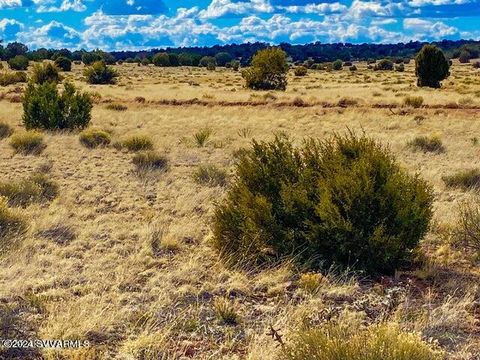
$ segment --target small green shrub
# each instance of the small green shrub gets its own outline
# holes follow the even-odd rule
[[[106,65],[104,61],[97,61],[88,67],[84,70],[84,74],[89,84],[113,84],[116,82],[116,78],[120,75],[111,67]]]
[[[369,272],[390,273],[409,262],[414,250],[427,231],[432,214],[433,193],[431,187],[417,176],[411,176],[399,166],[390,151],[371,139],[350,134],[322,141],[306,140],[302,148],[294,148],[291,142],[282,136],[269,143],[258,143],[254,141],[252,150],[239,151],[234,181],[224,201],[215,208],[213,227],[213,244],[228,261],[235,264],[244,263],[254,266],[274,262],[285,256],[294,256],[296,260],[314,268],[320,268],[334,264],[354,267]]]
[[[68,83],[64,84],[64,91],[59,95],[56,84],[51,82],[47,82],[37,85],[30,83],[26,89],[23,101],[23,108],[24,112],[22,120],[27,129],[46,129],[50,130],[73,129],[82,129],[88,126],[91,119],[92,100],[89,94],[78,91],[73,85]]]
[[[194,140],[197,146],[200,147],[204,147],[207,143],[208,139],[209,139],[213,132],[211,128],[210,128],[207,127],[200,130],[196,133],[194,135]]]
[[[299,66],[294,69],[294,75],[297,76],[306,76],[308,72],[308,69],[304,66]]]
[[[128,107],[126,105],[113,103],[111,104],[109,104],[105,107],[109,110],[118,111],[124,111],[128,110]]]
[[[343,66],[343,62],[341,60],[337,60],[332,63],[332,69],[336,71],[342,70]]]
[[[6,123],[2,122],[0,122],[0,140],[8,137],[12,135],[14,131],[12,127]]]
[[[444,356],[438,351],[433,349],[416,334],[404,332],[399,329],[398,325],[386,323],[372,326],[366,328],[343,323],[336,323],[332,321],[320,327],[301,329],[294,333],[293,339],[283,350],[282,360],[420,360],[442,360]]]
[[[442,153],[446,151],[446,150],[440,138],[436,136],[429,137],[425,136],[418,136],[408,143],[407,145],[411,148],[415,150],[420,150],[424,152]]]
[[[168,160],[165,156],[160,154],[155,151],[146,151],[137,154],[134,156],[132,161],[138,170],[162,170],[167,168],[168,164]]]
[[[13,134],[10,139],[10,146],[14,149],[15,153],[18,153],[26,155],[36,155],[42,152],[46,146],[43,140],[43,136],[39,133],[32,131],[28,131],[26,132]]]
[[[51,201],[57,197],[58,193],[58,185],[42,174],[38,174],[18,182],[8,182],[0,183],[0,196],[6,198],[9,206],[14,206],[25,207],[31,204]]]
[[[245,79],[247,87],[255,90],[285,90],[287,85],[287,76],[288,68],[287,55],[281,48],[267,48],[256,53],[252,59],[251,66],[242,72],[242,77]]]
[[[0,86],[7,86],[13,84],[25,82],[27,82],[27,74],[24,72],[19,71],[17,72],[3,72],[0,76]]]
[[[18,70],[22,71],[27,70],[27,69],[29,65],[29,61],[27,57],[22,55],[16,55],[16,56],[8,60],[8,64],[12,70]]]
[[[476,169],[471,169],[473,170],[462,171],[453,175],[446,176],[442,177],[442,181],[443,180],[447,187],[454,188],[460,188],[464,190],[476,189],[480,189],[480,170]]]
[[[95,129],[89,129],[80,133],[79,140],[81,144],[88,148],[95,148],[104,146],[108,146],[111,142],[111,138],[110,134],[104,131]]]
[[[8,208],[7,203],[5,199],[0,198],[0,254],[6,251],[11,244],[12,241],[16,239],[26,231],[27,227],[27,223],[25,219],[19,214],[15,212]]]
[[[154,145],[153,144],[152,140],[146,136],[140,135],[135,135],[130,137],[129,137],[124,140],[119,144],[121,148],[125,148],[130,151],[134,152],[148,150],[153,150]]]
[[[386,59],[382,59],[374,66],[374,70],[377,71],[381,70],[382,71],[389,71],[394,70],[394,63],[390,60]]]
[[[194,179],[198,184],[210,186],[225,186],[227,182],[227,174],[225,170],[220,169],[213,165],[200,165],[196,170],[193,175]]]
[[[32,74],[31,81],[36,84],[42,84],[50,82],[57,84],[61,81],[61,77],[59,73],[60,69],[55,65],[51,63],[45,63],[43,64],[36,64],[34,65]]]
[[[405,106],[409,106],[415,108],[419,108],[422,106],[424,101],[423,97],[419,96],[406,96],[403,101]]]
[[[70,59],[61,56],[55,59],[55,65],[60,69],[65,72],[70,72],[72,67],[72,62]]]

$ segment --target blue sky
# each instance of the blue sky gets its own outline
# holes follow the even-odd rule
[[[320,42],[393,43],[414,40],[428,41],[446,39],[480,39],[480,0],[244,0],[0,0],[0,38],[5,42],[20,41],[32,48],[46,47],[78,49],[83,48],[88,49],[101,48],[107,50],[135,50],[156,47],[179,46],[207,46],[219,44],[261,41],[273,43],[287,42],[294,43]]]

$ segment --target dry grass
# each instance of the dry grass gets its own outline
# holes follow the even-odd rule
[[[374,72],[361,62],[356,72],[310,70],[305,78],[290,74],[287,92],[254,92],[244,89],[240,73],[221,69],[214,72],[199,68],[159,68],[126,64],[116,67],[121,74],[115,86],[90,86],[81,81],[83,65],[75,65],[65,79],[98,94],[91,125],[105,130],[121,143],[140,133],[148,136],[131,142],[131,151],[155,149],[168,157],[168,170],[157,176],[139,176],[131,154],[122,147],[100,147],[93,151],[81,145],[76,133],[43,133],[43,143],[47,145],[35,158],[12,152],[9,139],[0,140],[0,182],[24,179],[49,162],[49,178],[59,185],[59,195],[52,203],[34,203],[21,210],[22,218],[28,219],[29,228],[20,241],[0,258],[0,303],[13,307],[22,298],[19,324],[27,323],[29,338],[89,339],[93,347],[80,350],[42,350],[45,359],[130,359],[177,359],[183,356],[196,359],[280,359],[281,346],[266,335],[271,323],[289,344],[302,324],[314,325],[334,318],[345,309],[362,316],[367,326],[387,319],[407,331],[415,330],[427,341],[437,341],[449,359],[473,360],[479,351],[478,307],[480,268],[437,229],[451,225],[456,216],[456,205],[472,197],[472,192],[446,187],[441,177],[472,168],[478,161],[478,147],[472,145],[472,137],[479,135],[480,84],[472,66],[454,65],[451,76],[440,90],[416,89],[413,64],[406,65],[406,72]],[[299,145],[304,137],[325,137],[348,128],[388,143],[404,167],[431,182],[436,190],[435,225],[423,245],[426,258],[418,272],[399,274],[397,278],[363,280],[334,272],[322,275],[300,275],[298,270],[286,264],[268,270],[251,273],[225,267],[209,244],[209,227],[214,202],[220,200],[226,191],[224,186],[212,186],[210,172],[196,180],[195,173],[204,163],[229,172],[234,162],[233,154],[250,143],[251,139],[271,139],[276,132],[288,132]],[[21,135],[21,104],[9,102],[18,84],[2,88],[0,119]],[[429,152],[413,152],[404,145],[415,137],[436,133],[448,151],[440,156]],[[420,109],[401,104],[408,95],[426,99]],[[233,326],[218,320],[220,311],[232,319],[231,306],[239,321]],[[108,103],[125,104],[129,111],[112,111],[105,108]],[[194,137],[207,128],[209,136]]]

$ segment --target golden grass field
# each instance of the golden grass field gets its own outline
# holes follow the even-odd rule
[[[306,77],[294,77],[291,71],[287,92],[256,92],[244,88],[240,72],[223,69],[137,67],[134,63],[115,66],[120,73],[117,85],[87,85],[82,78],[82,66],[76,65],[65,77],[84,90],[97,93],[91,126],[111,132],[113,143],[135,134],[150,136],[157,150],[169,159],[168,170],[138,174],[132,162],[132,153],[112,147],[88,149],[80,144],[78,133],[44,133],[47,148],[37,157],[14,154],[7,139],[0,140],[0,181],[20,180],[41,169],[60,186],[59,196],[52,203],[35,204],[19,211],[30,220],[28,232],[14,247],[0,258],[0,304],[6,305],[18,318],[23,338],[90,340],[91,347],[79,350],[42,350],[44,359],[278,359],[280,348],[267,334],[270,325],[279,330],[286,342],[298,326],[307,321],[319,322],[329,314],[345,311],[369,325],[386,316],[406,330],[419,332],[426,340],[440,346],[448,359],[480,360],[480,269],[478,260],[451,246],[448,229],[455,225],[456,209],[461,202],[477,195],[473,192],[445,188],[442,176],[480,166],[480,100],[480,71],[455,62],[451,75],[438,90],[417,88],[413,62],[404,73],[368,70],[362,62],[358,71],[310,71]],[[214,205],[226,192],[227,187],[199,185],[192,176],[199,165],[215,165],[232,173],[234,151],[250,145],[251,139],[272,139],[277,131],[288,133],[298,144],[306,137],[322,138],[348,129],[368,135],[390,146],[403,166],[427,179],[435,188],[435,214],[432,229],[422,245],[428,257],[424,268],[400,275],[398,279],[364,280],[350,274],[303,275],[287,263],[273,269],[254,272],[226,268],[209,243],[209,226]],[[21,90],[13,86],[1,88],[0,120],[12,125],[17,133],[22,131],[22,104],[17,101]],[[414,152],[406,144],[418,135],[439,136],[447,150],[441,154]],[[217,319],[222,309],[231,311],[239,318],[236,325],[224,325]],[[193,136],[204,127],[213,130],[205,146],[198,147]],[[402,105],[405,96],[423,96],[424,105],[418,109]],[[108,103],[127,105],[126,112],[107,109]]]

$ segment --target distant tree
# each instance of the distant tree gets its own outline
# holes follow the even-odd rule
[[[202,67],[210,67],[211,69],[212,65],[214,67],[217,65],[216,60],[214,57],[208,56],[206,56],[200,59],[199,65]]]
[[[177,54],[173,53],[170,53],[168,54],[170,66],[175,67],[179,66],[180,64],[179,60],[179,56]]]
[[[193,57],[191,54],[187,53],[181,53],[179,56],[179,62],[180,66],[192,66],[193,64]]]
[[[149,59],[150,58],[144,57],[146,58],[142,59],[141,63],[142,65],[147,66],[152,63],[151,62]]]
[[[219,66],[223,67],[233,59],[233,58],[229,53],[225,52],[220,52],[215,55],[216,64]]]
[[[12,57],[19,56],[24,56],[26,55],[28,51],[28,47],[24,44],[18,42],[14,42],[8,44],[5,50],[7,59],[14,58]]]
[[[72,63],[72,61],[68,58],[62,56],[58,56],[55,61],[55,65],[62,70],[62,71],[67,72],[71,71]]]
[[[62,49],[55,51],[51,57],[51,60],[55,60],[60,57],[64,57],[70,59],[72,58],[72,53],[70,50],[63,48],[65,49]]]
[[[464,50],[460,53],[459,58],[459,62],[463,64],[465,63],[469,63],[471,58],[471,53],[467,51]]]
[[[258,51],[253,58],[250,67],[242,72],[242,76],[246,81],[246,86],[251,89],[274,90],[285,90],[287,85],[287,75],[288,69],[287,54],[281,49],[277,47],[273,47]]]
[[[95,52],[86,52],[82,55],[81,59],[83,63],[87,66],[88,66],[94,63],[102,60],[102,58],[100,54]]]
[[[17,55],[8,60],[8,64],[12,70],[27,70],[29,63],[29,61],[27,57],[23,55]]]
[[[439,83],[450,75],[449,69],[450,65],[442,50],[433,45],[425,45],[416,56],[416,75],[418,79],[417,84],[420,87],[427,87],[438,88],[442,85]]]
[[[153,60],[152,61],[155,66],[166,67],[170,66],[170,58],[168,54],[166,53],[157,53],[153,58]]]

